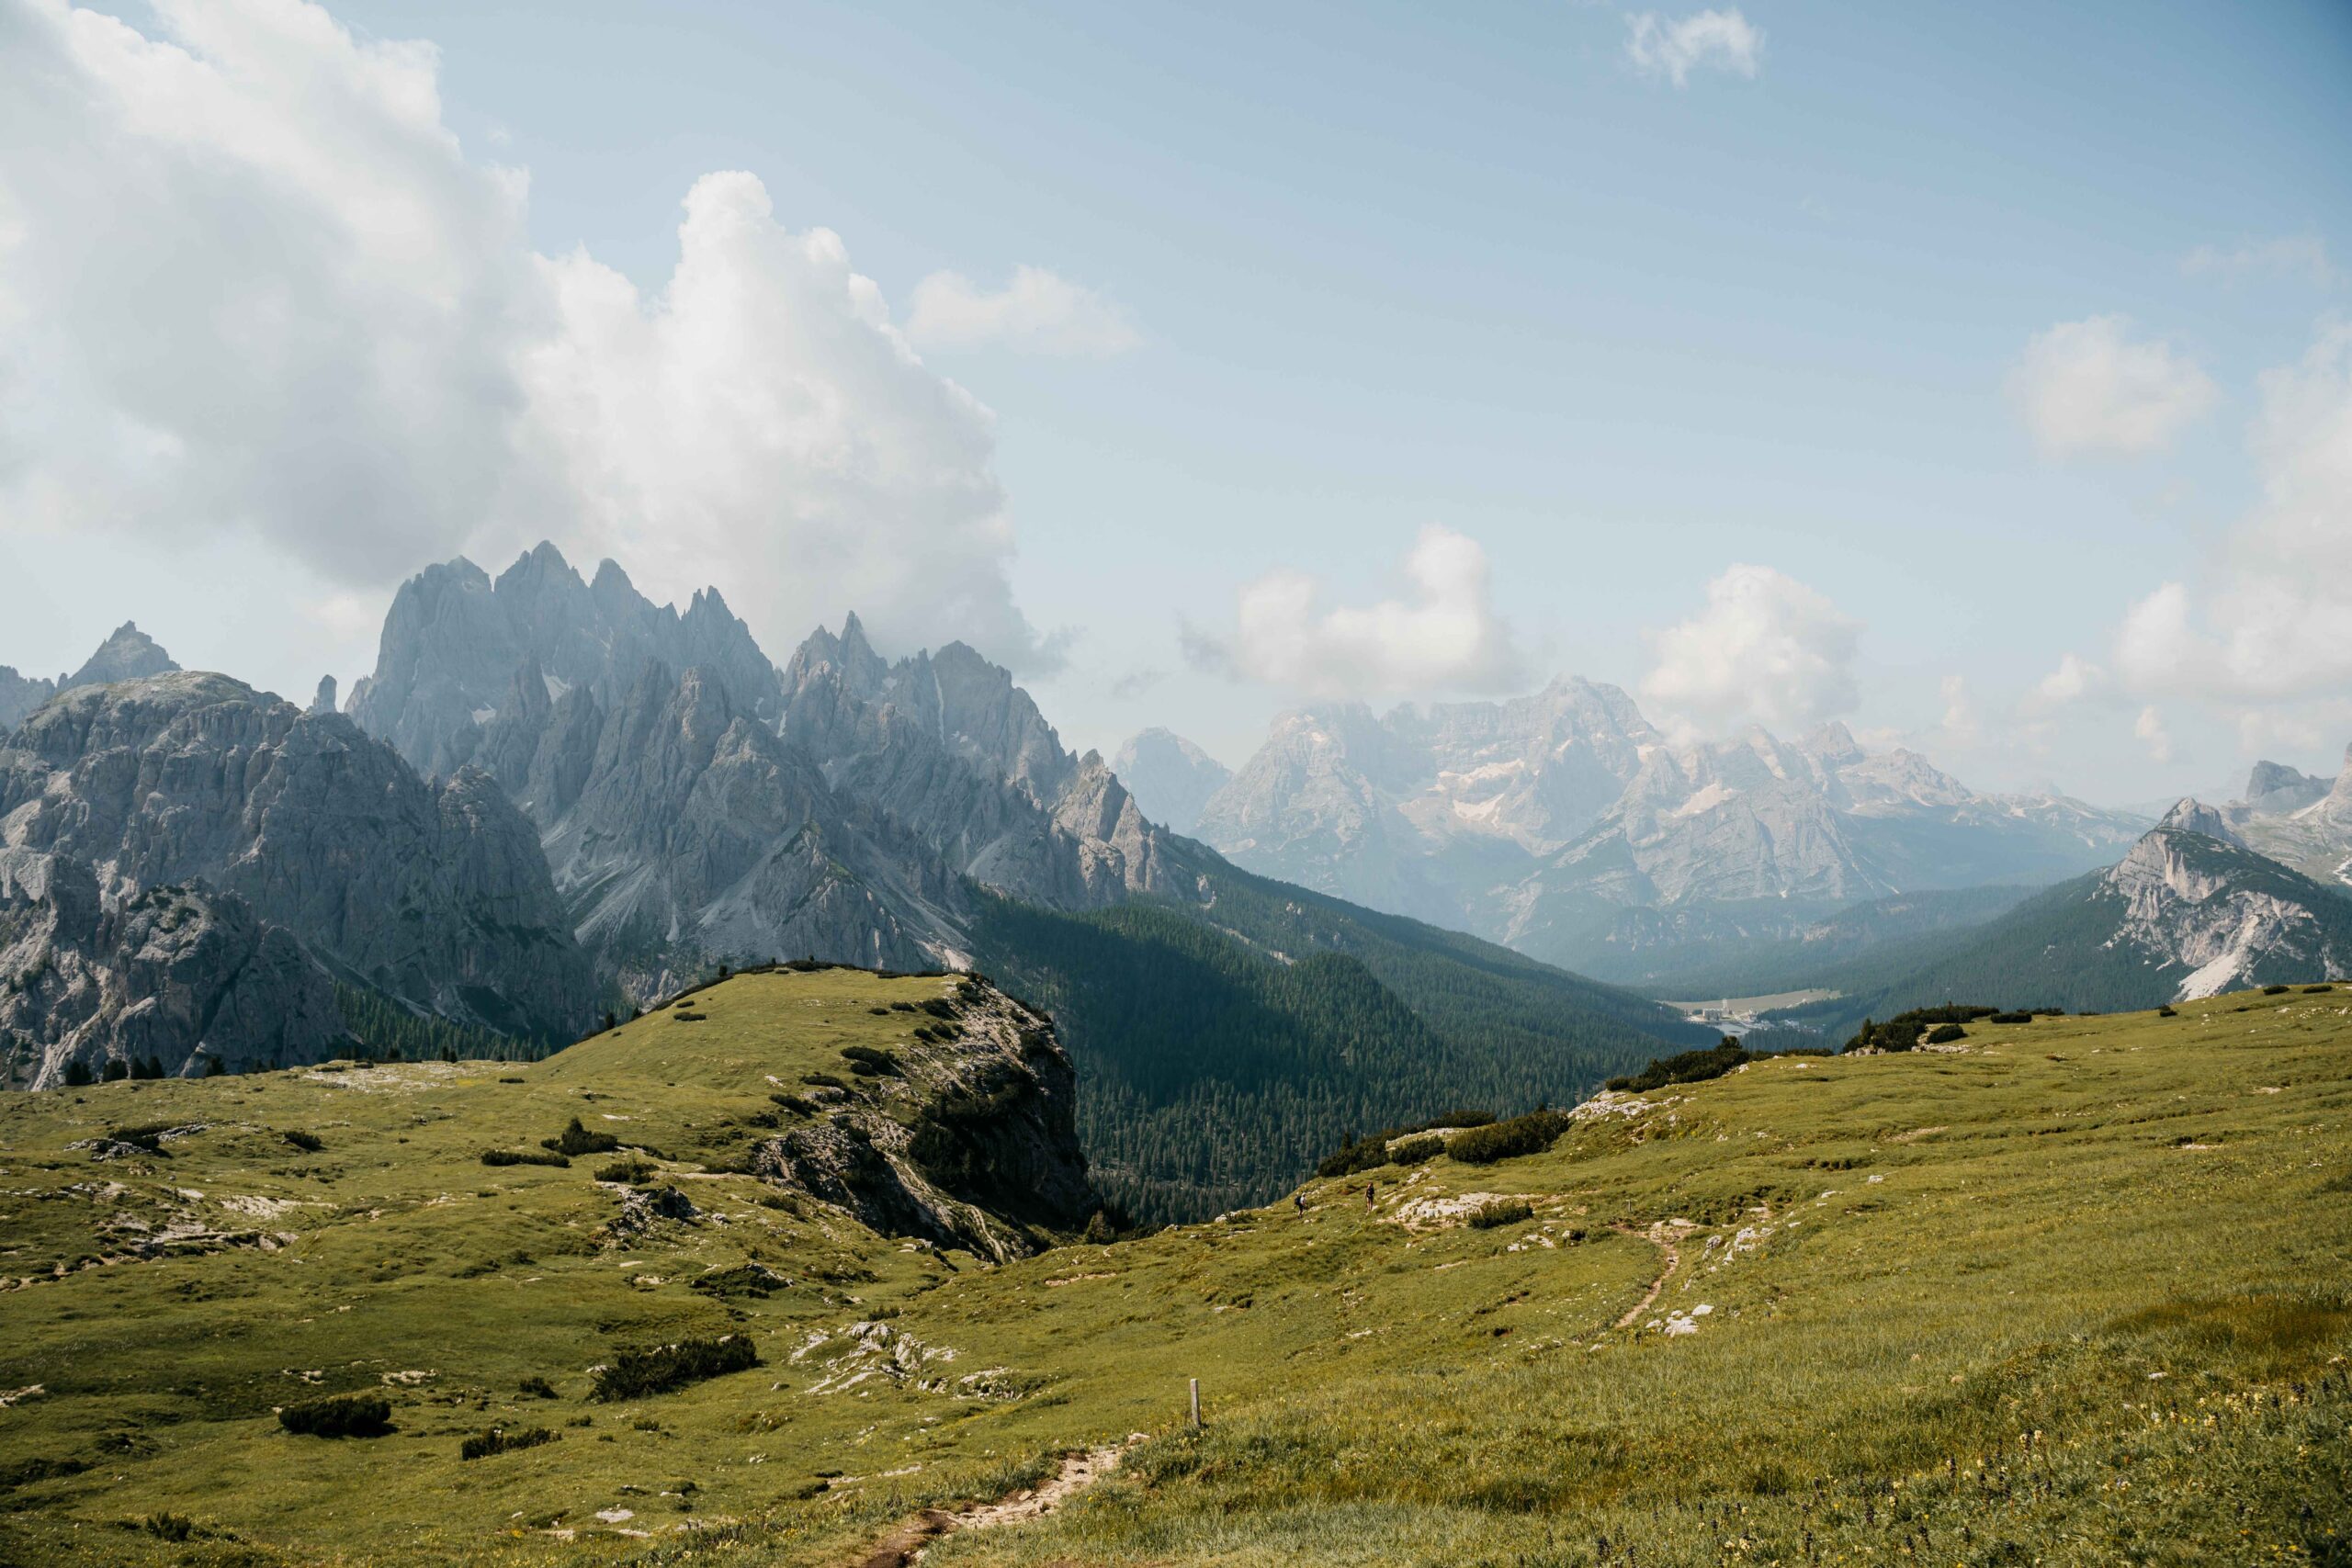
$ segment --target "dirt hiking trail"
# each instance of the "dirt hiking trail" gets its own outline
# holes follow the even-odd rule
[[[985,1529],[1027,1521],[1050,1513],[1117,1466],[1121,1448],[1107,1446],[1065,1456],[1057,1473],[1035,1489],[1019,1490],[995,1502],[957,1510],[926,1509],[880,1540],[865,1555],[854,1560],[856,1568],[910,1568],[920,1563],[929,1544],[938,1537],[960,1530]]]

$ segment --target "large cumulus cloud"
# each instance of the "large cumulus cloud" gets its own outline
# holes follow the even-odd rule
[[[0,528],[259,537],[334,584],[367,592],[459,549],[493,560],[544,534],[582,558],[616,554],[653,591],[674,594],[714,581],[776,652],[820,621],[857,607],[887,645],[964,638],[1030,670],[1046,657],[1007,583],[1012,540],[986,408],[922,364],[832,232],[780,225],[752,175],[707,175],[687,194],[675,274],[648,295],[585,254],[543,258],[526,243],[527,179],[468,153],[443,121],[432,48],[357,39],[319,7],[291,0],[160,0],[152,33],[60,0],[0,2]]]

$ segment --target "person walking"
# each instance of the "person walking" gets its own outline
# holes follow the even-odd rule
[[[1297,1213],[1302,1219],[1306,1214],[1306,1204],[1304,1195],[1303,1189],[1294,1195]]]
[[[1376,1186],[1376,1181],[1367,1181],[1366,1191],[1367,1211],[1371,1213],[1374,1208],[1374,1201]]]

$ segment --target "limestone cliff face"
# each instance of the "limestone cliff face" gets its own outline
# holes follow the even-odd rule
[[[0,1041],[12,1083],[30,1089],[56,1088],[74,1063],[99,1077],[112,1063],[132,1069],[153,1061],[169,1076],[292,1065],[326,1059],[349,1041],[329,975],[284,928],[264,922],[236,896],[200,887],[157,886],[109,907],[100,897],[97,875],[88,862],[9,847],[0,850]]]
[[[832,789],[810,757],[790,747],[714,676],[698,669],[675,676],[659,665],[648,667],[608,715],[572,694],[545,707],[536,742],[492,729],[503,774],[542,826],[547,858],[582,941],[640,997],[671,989],[705,962],[766,962],[802,956],[888,967],[927,967],[960,958],[958,920],[963,893],[951,870],[895,824]]]
[[[354,686],[348,710],[364,729],[390,742],[413,765],[429,775],[445,774],[475,758],[488,724],[512,708],[517,678],[527,668],[538,678],[538,697],[550,702],[582,690],[607,707],[650,666],[706,669],[730,686],[747,709],[773,720],[776,705],[775,672],[745,627],[712,589],[695,594],[684,612],[650,604],[614,562],[603,562],[592,581],[584,581],[551,544],[542,543],[493,580],[463,558],[430,568],[403,584],[386,620],[375,671]]]
[[[18,726],[58,692],[83,685],[114,682],[174,671],[180,668],[160,646],[129,621],[108,636],[78,671],[51,679],[21,675],[14,668],[0,665],[0,739]]]
[[[888,664],[871,649],[854,615],[838,636],[821,630],[804,642],[784,670],[783,738],[816,759],[830,784],[898,822],[960,874],[1009,895],[1064,908],[1097,907],[1164,886],[1163,829],[1148,821],[1099,757],[1071,755],[1011,674],[960,643]]]
[[[393,751],[339,716],[311,714],[215,673],[174,673],[64,693],[18,730],[0,758],[0,844],[78,859],[103,869],[98,890],[111,907],[160,886],[194,886],[236,896],[262,920],[287,930],[334,973],[443,1016],[507,1032],[569,1037],[594,1014],[599,993],[593,973],[568,929],[531,827],[486,775],[469,769],[441,784],[427,784]]]

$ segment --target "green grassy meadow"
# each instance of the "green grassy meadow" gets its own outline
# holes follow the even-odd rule
[[[537,1064],[425,1064],[107,1086],[0,1101],[0,1561],[79,1564],[585,1563],[761,1565],[847,1562],[913,1509],[997,1497],[1082,1447],[1133,1442],[1117,1472],[1045,1520],[944,1537],[930,1564],[2199,1563],[2352,1560],[2352,992],[2239,994],[2151,1014],[1972,1025],[1957,1052],[1758,1062],[1719,1080],[1602,1100],[1547,1153],[1480,1167],[1438,1158],[1305,1189],[1306,1201],[998,1267],[897,1239],[725,1167],[786,1111],[770,1100],[858,1044],[904,1050],[916,1018],[888,1006],[947,994],[955,981],[831,972],[743,976],[691,998]],[[484,1148],[533,1149],[575,1117],[635,1146],[701,1213],[615,1235],[622,1189],[594,1175],[628,1150],[553,1167],[481,1165]],[[748,1334],[761,1366],[627,1403],[590,1400],[591,1371],[627,1347]],[[292,1400],[362,1389],[390,1400],[393,1431],[366,1439],[289,1436],[273,1412]],[[150,1156],[96,1161],[75,1141],[164,1123],[202,1125]],[[459,1443],[491,1427],[554,1432],[539,1446],[465,1461]],[[1488,1197],[1524,1197],[1530,1218],[1487,1229],[1463,1223]],[[1185,1379],[1202,1380],[1206,1429],[1185,1428]],[[126,1256],[197,1226],[187,1256]],[[790,1281],[745,1294],[747,1263]]]

